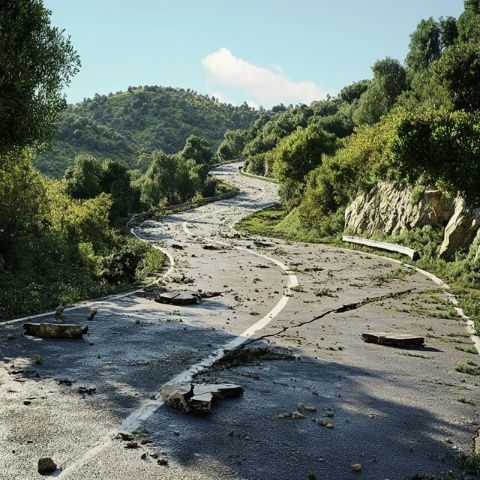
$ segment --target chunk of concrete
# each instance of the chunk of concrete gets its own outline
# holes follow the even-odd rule
[[[42,323],[25,323],[23,326],[23,331],[25,335],[43,338],[53,338],[74,339],[78,339],[82,337],[82,335],[88,332],[88,326],[80,324],[64,324]]]
[[[159,294],[155,299],[156,302],[164,304],[179,305],[189,305],[198,304],[200,296],[198,294],[186,291],[172,291],[170,292],[164,292]]]
[[[382,345],[399,347],[422,346],[424,343],[424,337],[416,336],[408,334],[395,333],[379,332],[369,332],[367,333],[363,333],[362,336],[363,340],[368,343],[374,343]]]
[[[203,414],[204,415],[210,413],[213,406],[219,401],[228,398],[240,397],[243,393],[243,387],[233,384],[166,384],[161,387],[161,394],[166,404],[176,409],[181,410],[187,413]]]
[[[57,466],[53,459],[49,457],[43,457],[45,458],[40,458],[38,461],[38,472],[43,475],[44,474],[49,474],[55,472],[57,468]]]
[[[206,250],[223,250],[223,247],[220,246],[215,244],[206,244],[205,246],[204,244],[202,248]]]

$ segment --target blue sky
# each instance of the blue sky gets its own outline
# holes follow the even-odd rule
[[[53,13],[51,23],[66,30],[82,59],[82,68],[65,92],[70,103],[98,93],[104,94],[126,89],[130,85],[157,85],[190,88],[202,93],[213,94],[223,100],[239,105],[244,101],[268,107],[281,102],[287,103],[309,102],[330,93],[335,94],[347,83],[371,76],[370,66],[378,59],[389,56],[403,60],[407,52],[410,34],[422,18],[459,15],[464,7],[462,0],[82,0],[45,0],[45,4]]]

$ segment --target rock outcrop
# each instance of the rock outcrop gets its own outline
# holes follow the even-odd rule
[[[388,235],[397,235],[404,231],[429,225],[440,227],[444,227],[453,213],[453,201],[447,198],[438,190],[420,190],[413,188],[402,188],[397,184],[385,182],[381,182],[369,192],[358,196],[348,207],[345,214],[345,228],[352,233],[370,235],[376,231],[383,231]]]
[[[471,209],[466,206],[463,198],[457,197],[455,200],[455,207],[454,212],[445,228],[444,239],[440,248],[439,257],[445,260],[452,260],[458,250],[468,248],[472,243],[479,232],[480,222],[480,209]]]
[[[467,207],[463,198],[459,197],[453,199],[446,196],[439,190],[425,189],[421,187],[403,187],[398,184],[386,182],[381,182],[369,192],[361,194],[347,207],[345,215],[345,231],[369,237],[376,231],[382,231],[388,235],[397,235],[414,228],[421,228],[427,225],[444,229],[444,238],[439,253],[439,257],[446,260],[453,260],[457,251],[468,249],[476,239],[480,242],[480,209],[473,209]],[[477,256],[480,261],[480,248]]]

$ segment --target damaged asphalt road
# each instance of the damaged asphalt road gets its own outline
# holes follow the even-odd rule
[[[0,326],[0,478],[21,480],[43,478],[37,471],[39,458],[51,458],[58,468],[53,475],[67,479],[307,479],[311,473],[322,479],[401,479],[419,472],[438,474],[458,469],[454,459],[458,452],[471,452],[478,431],[479,377],[456,371],[457,365],[478,361],[462,320],[455,316],[441,289],[427,277],[382,258],[324,246],[243,237],[230,228],[240,218],[276,200],[276,185],[238,175],[234,165],[222,167],[216,172],[241,188],[241,196],[170,216],[160,222],[147,222],[134,233],[171,253],[174,263],[162,286],[168,291],[189,292],[200,300],[189,306],[159,303],[146,292],[95,302],[96,315],[89,320],[91,305],[64,312],[66,323],[88,324],[88,332],[76,340],[24,337],[21,322]],[[218,403],[208,415],[197,416],[164,406],[159,388],[176,379],[199,384],[234,384],[242,387],[243,396]],[[425,347],[397,348],[363,342],[362,333],[387,332],[424,337]],[[242,354],[229,354],[222,363],[223,348],[242,345]],[[31,321],[54,322],[54,314]],[[202,297],[201,292],[222,292],[219,296]]]

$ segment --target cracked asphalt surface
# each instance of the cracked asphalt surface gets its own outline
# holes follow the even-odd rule
[[[264,239],[264,243],[254,243],[253,238],[235,235],[232,226],[237,220],[277,200],[276,185],[238,175],[237,163],[219,168],[215,173],[242,188],[241,196],[171,216],[159,222],[149,221],[136,231],[140,237],[171,252],[175,267],[165,281],[167,289],[222,291],[224,295],[204,300],[197,306],[181,307],[159,304],[142,292],[95,303],[99,312],[93,321],[87,321],[88,306],[69,311],[66,320],[88,323],[89,333],[80,341],[34,339],[21,335],[21,322],[0,326],[0,479],[41,479],[36,467],[39,457],[51,456],[60,468],[54,475],[66,479],[306,479],[311,472],[321,479],[401,479],[419,472],[440,474],[457,468],[453,458],[458,452],[471,452],[478,431],[479,377],[456,372],[456,366],[479,358],[461,349],[472,346],[463,320],[455,316],[443,292],[431,279],[386,259],[326,246]],[[208,357],[212,352],[248,331],[248,348],[265,347],[291,352],[293,359],[256,361],[229,368],[204,368],[195,381],[238,383],[246,389],[243,398],[222,401],[208,417],[190,416],[170,409],[157,400],[160,386]],[[360,335],[366,331],[404,332],[426,336],[425,349],[399,349],[364,343]],[[114,436],[118,429],[125,430],[125,420],[140,411],[142,422],[133,434],[139,448],[126,448],[126,442]],[[316,407],[316,412],[303,411],[304,419],[278,418],[278,414],[295,411],[298,401]],[[330,313],[313,321],[328,310],[381,297],[345,312]],[[94,395],[77,393],[80,385],[95,386]],[[362,473],[352,472],[351,464],[361,463]],[[313,420],[328,419],[329,429]],[[42,317],[39,321],[52,321],[54,315]],[[215,250],[203,249],[206,244],[217,246]],[[168,465],[158,465],[158,459],[166,459]],[[285,272],[272,259],[286,266]]]

